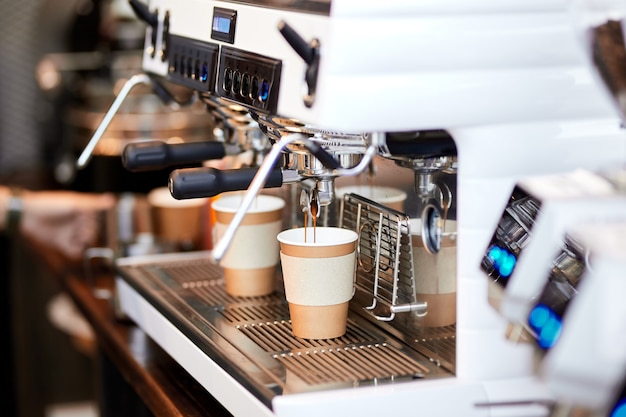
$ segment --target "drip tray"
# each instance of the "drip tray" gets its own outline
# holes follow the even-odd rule
[[[335,339],[312,340],[293,337],[288,308],[283,294],[278,292],[262,297],[233,297],[226,293],[221,268],[210,262],[209,251],[118,259],[116,266],[118,275],[208,356],[270,408],[272,398],[277,395],[407,381],[424,378],[432,378],[452,375],[428,358],[351,310],[345,335]]]

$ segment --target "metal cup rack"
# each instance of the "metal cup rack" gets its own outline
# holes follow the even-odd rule
[[[416,299],[409,217],[407,215],[356,194],[346,194],[342,201],[339,224],[341,227],[353,230],[359,235],[357,249],[356,290],[368,292],[372,295],[372,304],[363,308],[379,321],[392,321],[397,313],[414,312],[420,317],[426,314],[427,304]]]

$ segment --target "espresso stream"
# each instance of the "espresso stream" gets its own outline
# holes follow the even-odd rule
[[[316,243],[316,230],[317,220],[319,216],[319,203],[317,197],[317,193],[313,192],[311,197],[311,201],[310,208],[313,224],[314,239],[313,243]]]
[[[313,192],[309,205],[309,210],[304,210],[303,213],[304,237],[304,242],[307,242],[308,213],[310,212],[312,218],[314,233],[313,237],[314,239],[313,243],[316,243],[316,232],[317,220],[319,216],[319,205],[317,199],[317,194]]]
[[[307,233],[308,215],[308,211],[304,211],[303,213],[304,219],[303,218],[304,230],[304,241],[306,244],[307,238]]]

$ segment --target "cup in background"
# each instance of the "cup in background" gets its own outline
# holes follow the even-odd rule
[[[148,192],[147,201],[149,205],[152,219],[152,227],[155,235],[166,247],[170,246],[175,250],[196,250],[202,247],[203,234],[205,219],[205,208],[208,202],[207,198],[201,198],[178,200],[173,197],[167,187],[160,187]]]
[[[346,330],[349,303],[354,293],[354,280],[356,268],[356,250],[358,235],[352,230],[335,227],[317,227],[315,232],[316,238],[313,243],[313,230],[309,227],[306,243],[304,228],[289,229],[278,234],[277,238],[280,243],[280,254],[286,298],[288,302],[293,334],[298,337],[309,339],[325,339],[339,337],[345,334]]]
[[[244,297],[268,295],[274,291],[275,287],[276,268],[279,261],[279,247],[276,237],[282,230],[282,211],[285,204],[284,200],[278,197],[266,195],[259,195],[252,204],[235,234],[230,246],[219,263],[224,272],[226,291],[229,295]],[[222,237],[240,206],[243,199],[244,193],[224,193],[210,203],[215,217],[215,223],[213,227],[215,245]]]
[[[403,190],[391,187],[368,185],[354,185],[352,186],[344,186],[337,188],[336,193],[337,197],[342,200],[344,194],[353,193],[371,200],[377,203],[387,206],[400,212],[404,212],[404,203],[408,195]]]
[[[427,301],[427,314],[421,319],[424,326],[429,327],[438,327],[451,325],[456,322],[456,220],[446,220],[441,240],[441,248],[437,254],[432,254],[427,251],[422,240],[422,234],[421,219],[411,219],[410,224],[413,259],[413,264],[417,301]]]

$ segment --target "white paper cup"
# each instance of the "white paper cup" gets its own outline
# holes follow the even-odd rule
[[[178,247],[184,247],[197,249],[201,247],[203,233],[205,208],[208,200],[205,198],[201,198],[178,200],[173,197],[167,187],[159,187],[149,192],[146,199],[150,207],[152,219],[152,225],[155,236],[170,244],[173,244]]]
[[[432,254],[427,251],[422,240],[421,219],[410,219],[414,274],[417,300],[428,302],[427,313],[422,319],[423,325],[429,327],[440,327],[454,324],[456,320],[456,220],[446,220],[442,237],[440,251],[436,254]]]
[[[236,232],[230,246],[221,260],[220,265],[223,269],[227,293],[234,296],[262,296],[274,292],[274,283],[279,257],[279,246],[275,236],[282,230],[282,210],[285,204],[281,198],[267,195],[259,195],[254,201]],[[222,237],[240,206],[243,198],[243,194],[237,193],[222,196],[212,201],[211,207],[215,214],[216,221],[214,225],[215,243]]]
[[[403,190],[391,187],[363,185],[355,185],[353,186],[346,186],[337,188],[336,195],[342,199],[344,194],[353,193],[371,200],[375,202],[386,206],[401,212],[404,212],[404,203],[408,195]]]
[[[339,337],[345,334],[346,330],[349,303],[354,293],[354,279],[356,267],[356,248],[358,236],[354,231],[335,227],[317,227],[315,233],[317,241],[313,242],[313,228],[308,228],[306,243],[304,228],[290,229],[282,232],[277,236],[281,250],[280,254],[286,298],[288,302],[293,332],[295,336],[310,339],[323,339]]]

